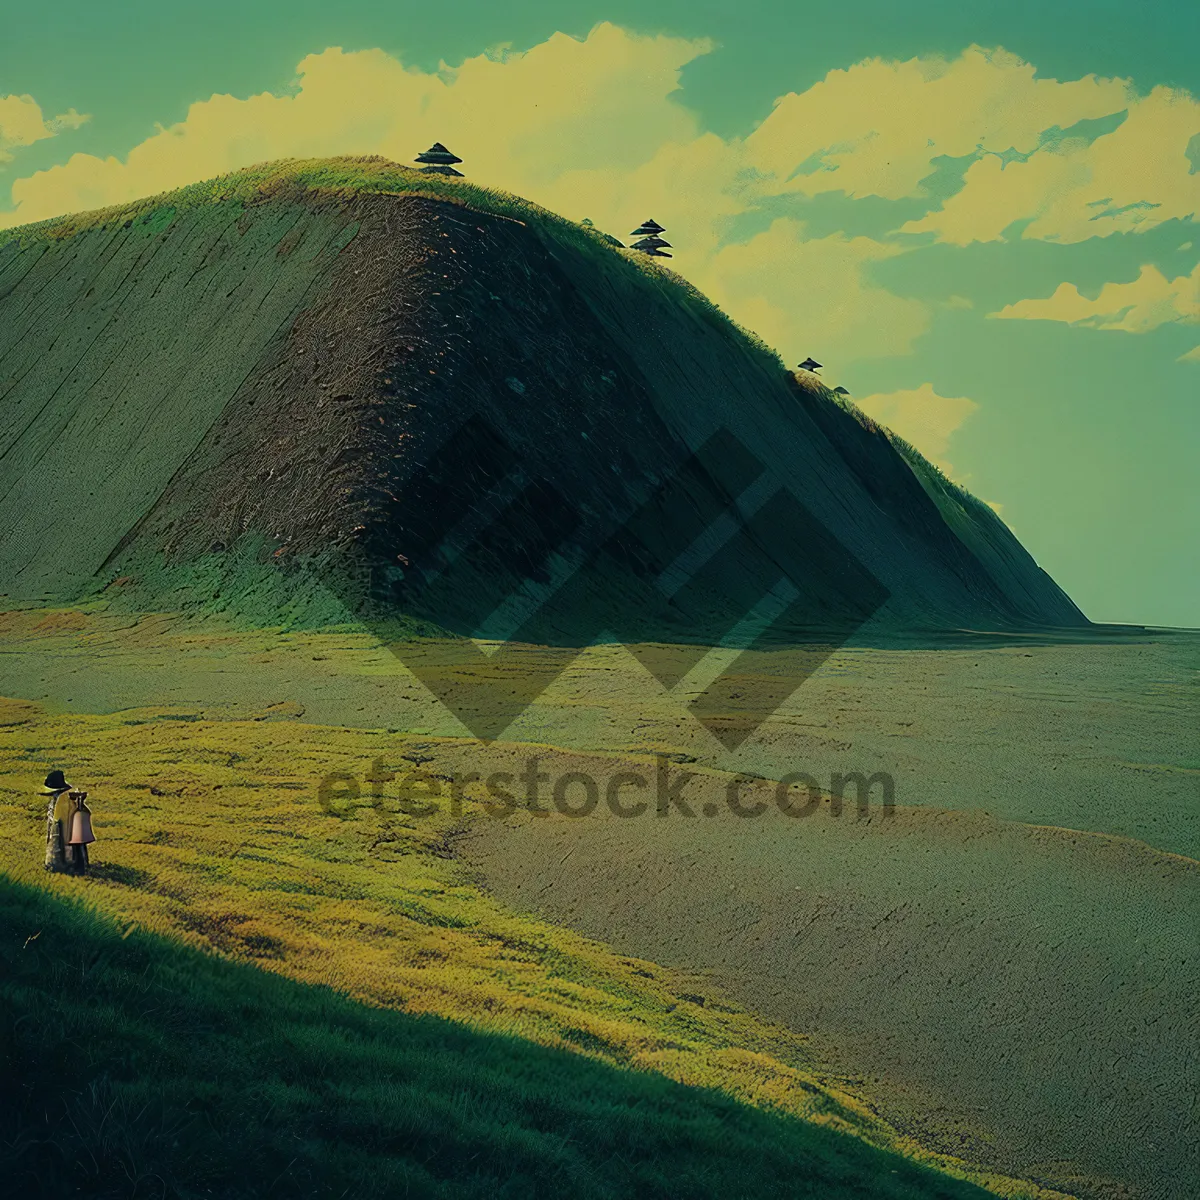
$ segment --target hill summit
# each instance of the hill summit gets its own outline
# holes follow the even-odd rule
[[[10,231],[0,247],[0,591],[14,604],[71,602],[97,593],[141,609],[225,610],[252,624],[319,624],[367,614],[457,633],[566,645],[608,634],[636,641],[719,640],[748,616],[785,639],[812,628],[1004,628],[1087,624],[994,513],[817,381],[787,372],[777,357],[677,275],[596,232],[515,197],[372,158],[272,163],[134,204]]]

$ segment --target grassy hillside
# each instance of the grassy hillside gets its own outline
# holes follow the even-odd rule
[[[29,1195],[277,1195],[1058,1196],[1012,1175],[1110,1200],[1159,1186],[1182,1159],[1182,1069],[1160,1013],[1177,1004],[1193,945],[1195,866],[1120,840],[1008,823],[1025,820],[1144,837],[1163,849],[1195,848],[1184,764],[1170,744],[1186,722],[1182,660],[1140,645],[1136,664],[1066,652],[1092,630],[992,512],[826,388],[788,373],[771,351],[667,268],[523,200],[381,160],[273,163],[141,202],[0,233],[0,653],[16,700],[0,701],[0,1057],[18,1088],[0,1092],[0,1167]],[[556,774],[653,771],[656,751],[688,764],[719,817],[732,769],[762,778],[875,764],[897,774],[901,812],[884,822],[667,822],[489,822],[479,779],[543,755]],[[801,584],[790,633],[853,615],[876,584],[889,595],[877,623],[899,650],[840,657],[735,753],[687,714],[697,687],[641,670],[658,659],[688,665],[782,575]],[[492,744],[471,739],[386,645],[479,629],[497,602],[565,594],[571,603],[497,637],[531,645],[524,667],[606,634]],[[43,875],[41,775],[56,764],[92,789],[100,842],[86,881]],[[746,497],[740,531],[664,604],[660,567]],[[739,664],[730,687],[803,679],[808,640]],[[430,816],[402,812],[388,773],[422,770],[440,795]],[[470,677],[504,718],[515,659],[495,655]],[[993,656],[985,640],[942,635],[961,628],[1016,632]],[[332,771],[358,779],[355,795],[322,792]],[[604,545],[574,578],[567,552]],[[1052,771],[1094,757],[1065,788]],[[434,682],[470,675],[453,659]]]
[[[528,748],[498,743],[485,752],[466,739],[434,739],[304,725],[285,704],[263,712],[260,720],[213,721],[161,710],[131,710],[110,717],[49,715],[33,705],[8,702],[0,714],[0,865],[10,882],[50,888],[58,899],[84,898],[125,930],[131,927],[236,959],[317,988],[332,988],[373,1006],[452,1018],[482,1033],[523,1038],[535,1062],[549,1061],[537,1047],[562,1050],[624,1071],[631,1089],[651,1073],[703,1088],[927,1165],[948,1178],[970,1178],[1002,1196],[1037,1196],[1040,1190],[931,1154],[884,1123],[845,1083],[814,1068],[802,1037],[761,1020],[724,996],[709,980],[618,953],[577,934],[505,909],[448,850],[448,838],[480,810],[481,788],[466,785],[461,816],[444,795],[437,813],[421,820],[398,811],[395,787],[383,784],[378,807],[364,781],[359,804],[336,801],[334,816],[319,802],[320,779],[333,770],[365,775],[374,763],[399,771],[420,765],[437,777],[520,768]],[[29,783],[48,759],[63,761],[92,788],[98,835],[94,873],[85,880],[44,876],[39,862],[43,804]],[[157,1008],[112,976],[111,998],[123,1021]],[[556,753],[552,758],[558,770],[606,770],[598,756]],[[97,1078],[107,1057],[123,1062],[114,1041],[94,1050]],[[30,948],[69,944],[44,932]],[[18,946],[41,926],[20,921]],[[274,1036],[265,1026],[253,1032],[249,1046]],[[72,986],[93,987],[86,970]]]
[[[0,1093],[0,1171],[12,1193],[27,1197],[333,1196],[494,1197],[830,1197],[946,1198],[984,1193],[829,1129],[740,1104],[726,1096],[440,1020],[377,1010],[137,931],[126,932],[78,906],[8,881],[0,884],[0,1051],[8,1084]]]
[[[948,530],[960,541],[962,546],[987,566],[993,577],[1003,580],[1007,590],[1026,594],[1026,603],[1036,604],[1037,593],[1049,580],[1043,573],[1030,572],[1026,555],[997,514],[965,488],[951,480],[907,441],[863,413],[851,399],[822,388],[825,414],[831,415],[835,409],[844,413],[872,441],[889,445],[923,488]],[[852,428],[849,421],[841,421],[843,427]]]
[[[506,597],[554,589],[562,570],[588,562],[575,598],[510,635],[520,642],[585,644],[605,628],[624,641],[717,640],[787,573],[801,593],[778,624],[795,630],[862,618],[884,597],[887,623],[904,627],[1078,625],[1083,618],[990,512],[968,509],[954,524],[886,439],[865,456],[829,394],[800,398],[778,359],[670,270],[521,199],[376,160],[321,160],[267,165],[132,205],[10,231],[0,242],[0,517],[12,533],[0,549],[0,594],[25,605],[98,594],[131,608],[224,611],[251,625],[323,625],[369,615],[468,633]],[[666,603],[653,580],[761,475],[765,482],[742,536]],[[507,522],[502,535],[443,526],[466,511]],[[645,504],[654,518],[631,539],[627,522]]]

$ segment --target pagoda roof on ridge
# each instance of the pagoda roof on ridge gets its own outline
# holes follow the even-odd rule
[[[462,162],[462,159],[452,153],[441,142],[435,142],[428,150],[416,156],[415,161],[425,163],[431,163],[445,165]]]

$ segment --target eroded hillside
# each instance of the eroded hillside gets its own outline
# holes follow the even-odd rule
[[[770,629],[785,641],[797,629],[855,630],[865,621],[903,627],[1078,626],[1084,618],[995,517],[815,386],[798,384],[773,355],[671,272],[526,202],[374,160],[330,160],[258,168],[127,208],[13,231],[0,252],[0,590],[16,603],[71,600],[100,590],[138,608],[228,609],[250,623],[322,623],[364,613],[404,615],[425,626],[541,643],[577,644],[607,632],[628,641],[715,641],[784,580],[786,593]]]

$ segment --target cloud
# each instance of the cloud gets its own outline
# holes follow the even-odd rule
[[[737,184],[737,147],[708,132],[693,137],[656,145],[653,156],[626,173],[598,167],[568,171],[544,185],[536,199],[566,216],[590,217],[597,226],[627,241],[627,234],[645,218],[652,216],[670,224],[666,236],[686,252],[681,265],[695,279],[695,267],[717,252],[727,224],[753,202]]]
[[[828,362],[911,353],[913,341],[929,327],[928,309],[920,301],[899,297],[869,281],[870,265],[902,252],[899,248],[864,237],[847,238],[843,233],[817,239],[806,239],[802,222],[780,217],[765,231],[747,241],[722,247],[709,262],[691,274],[695,282],[736,318],[790,357],[803,357],[811,353]]]
[[[76,129],[90,118],[76,112],[73,108],[48,120],[43,117],[42,110],[31,95],[12,95],[0,96],[0,163],[10,162],[13,158],[12,150],[54,136],[64,129]]]
[[[734,217],[755,205],[757,194],[741,142],[702,132],[693,113],[675,102],[681,67],[713,48],[707,40],[639,36],[603,23],[581,41],[559,33],[521,54],[498,50],[434,72],[415,70],[380,50],[349,53],[335,47],[301,61],[292,95],[257,94],[243,100],[220,94],[191,106],[184,121],[153,134],[122,159],[82,154],[13,183],[14,211],[0,216],[2,226],[130,201],[271,158],[376,153],[403,162],[437,139],[462,156],[469,177],[521,194],[578,220],[585,216],[621,237],[647,216],[656,215],[685,254],[673,263],[743,323],[789,355],[814,352],[844,360],[906,352],[927,325],[926,307],[869,283],[869,266],[901,251],[866,238],[831,237],[807,241],[802,223],[783,219],[746,241],[722,247],[723,233]]]
[[[1091,140],[1083,137],[1052,138],[1022,161],[989,154],[977,159],[966,171],[963,187],[946,201],[941,208],[903,226],[904,233],[934,233],[939,241],[958,245],[997,240],[1010,225],[1025,220],[1021,238],[1073,243],[1121,232],[1143,232],[1169,220],[1195,218],[1200,212],[1200,173],[1194,167],[1189,151],[1200,130],[1200,103],[1188,93],[1159,86],[1143,99],[1131,95],[1123,109],[1128,115],[1118,127]]]
[[[1195,348],[1181,356],[1177,361],[1182,362],[1195,362],[1200,363],[1200,345],[1197,345]]]
[[[131,201],[273,158],[376,153],[404,163],[436,139],[463,156],[468,177],[517,193],[622,237],[646,216],[657,216],[680,252],[672,265],[788,357],[812,354],[829,362],[908,353],[929,324],[931,309],[920,301],[894,295],[872,281],[874,266],[913,247],[911,238],[810,237],[803,220],[778,215],[764,230],[730,243],[739,216],[780,212],[780,200],[844,192],[848,215],[856,197],[921,198],[926,180],[946,158],[969,162],[963,188],[936,211],[904,227],[959,244],[998,237],[1015,219],[1029,221],[1024,235],[1070,240],[1150,224],[1195,211],[1200,174],[1187,174],[1198,105],[1188,94],[1161,88],[1140,98],[1127,81],[1091,77],[1065,82],[1037,77],[1036,68],[1008,52],[971,47],[955,59],[870,60],[828,74],[805,92],[785,94],[748,138],[722,138],[702,130],[695,115],[676,101],[681,69],[714,48],[709,40],[634,34],[605,22],[581,40],[558,33],[521,54],[500,48],[430,72],[411,67],[382,51],[330,49],[305,57],[287,94],[217,95],[191,105],[184,121],[158,130],[122,158],[77,153],[61,164],[13,181],[13,210],[0,214],[0,227]],[[85,120],[72,112],[46,122],[30,97],[0,99],[0,152]],[[1072,127],[1116,114],[1125,122],[1097,138],[1076,137]]]
[[[18,224],[79,210],[122,203],[274,158],[376,153],[406,163],[435,139],[445,142],[467,161],[467,171],[491,185],[537,197],[559,174],[588,167],[609,172],[630,172],[654,155],[662,143],[699,136],[694,116],[672,100],[681,66],[712,48],[708,41],[634,35],[602,23],[583,42],[559,33],[522,54],[494,51],[430,73],[411,68],[380,50],[349,53],[334,47],[300,62],[293,95],[260,94],[243,99],[221,94],[191,105],[185,120],[158,132],[132,149],[125,159],[81,154],[13,184],[14,212],[0,216],[0,224]]]
[[[1002,49],[988,50],[973,45],[956,59],[927,58],[895,63],[873,58],[843,70],[834,70],[802,94],[790,93],[778,99],[771,114],[747,140],[748,162],[770,178],[775,190],[811,194],[839,190],[852,197],[877,196],[892,199],[924,195],[920,183],[935,170],[935,160],[943,156],[958,158],[978,153],[1029,152],[1037,148],[1042,131],[1108,115],[1127,107],[1130,89],[1125,81],[1089,77],[1068,83],[1036,78],[1036,68]]]
[[[1101,329],[1143,333],[1171,322],[1200,323],[1200,264],[1189,274],[1170,281],[1152,265],[1143,265],[1137,280],[1125,283],[1106,283],[1093,301],[1083,296],[1075,285],[1067,282],[1061,283],[1050,297],[1043,299],[1024,299],[988,315],[1000,319],[1048,320]]]
[[[947,475],[952,477],[953,467],[944,458],[951,436],[978,407],[976,401],[963,397],[944,397],[937,394],[928,381],[916,389],[874,394],[855,401],[859,408],[874,419],[885,425],[916,448]]]

